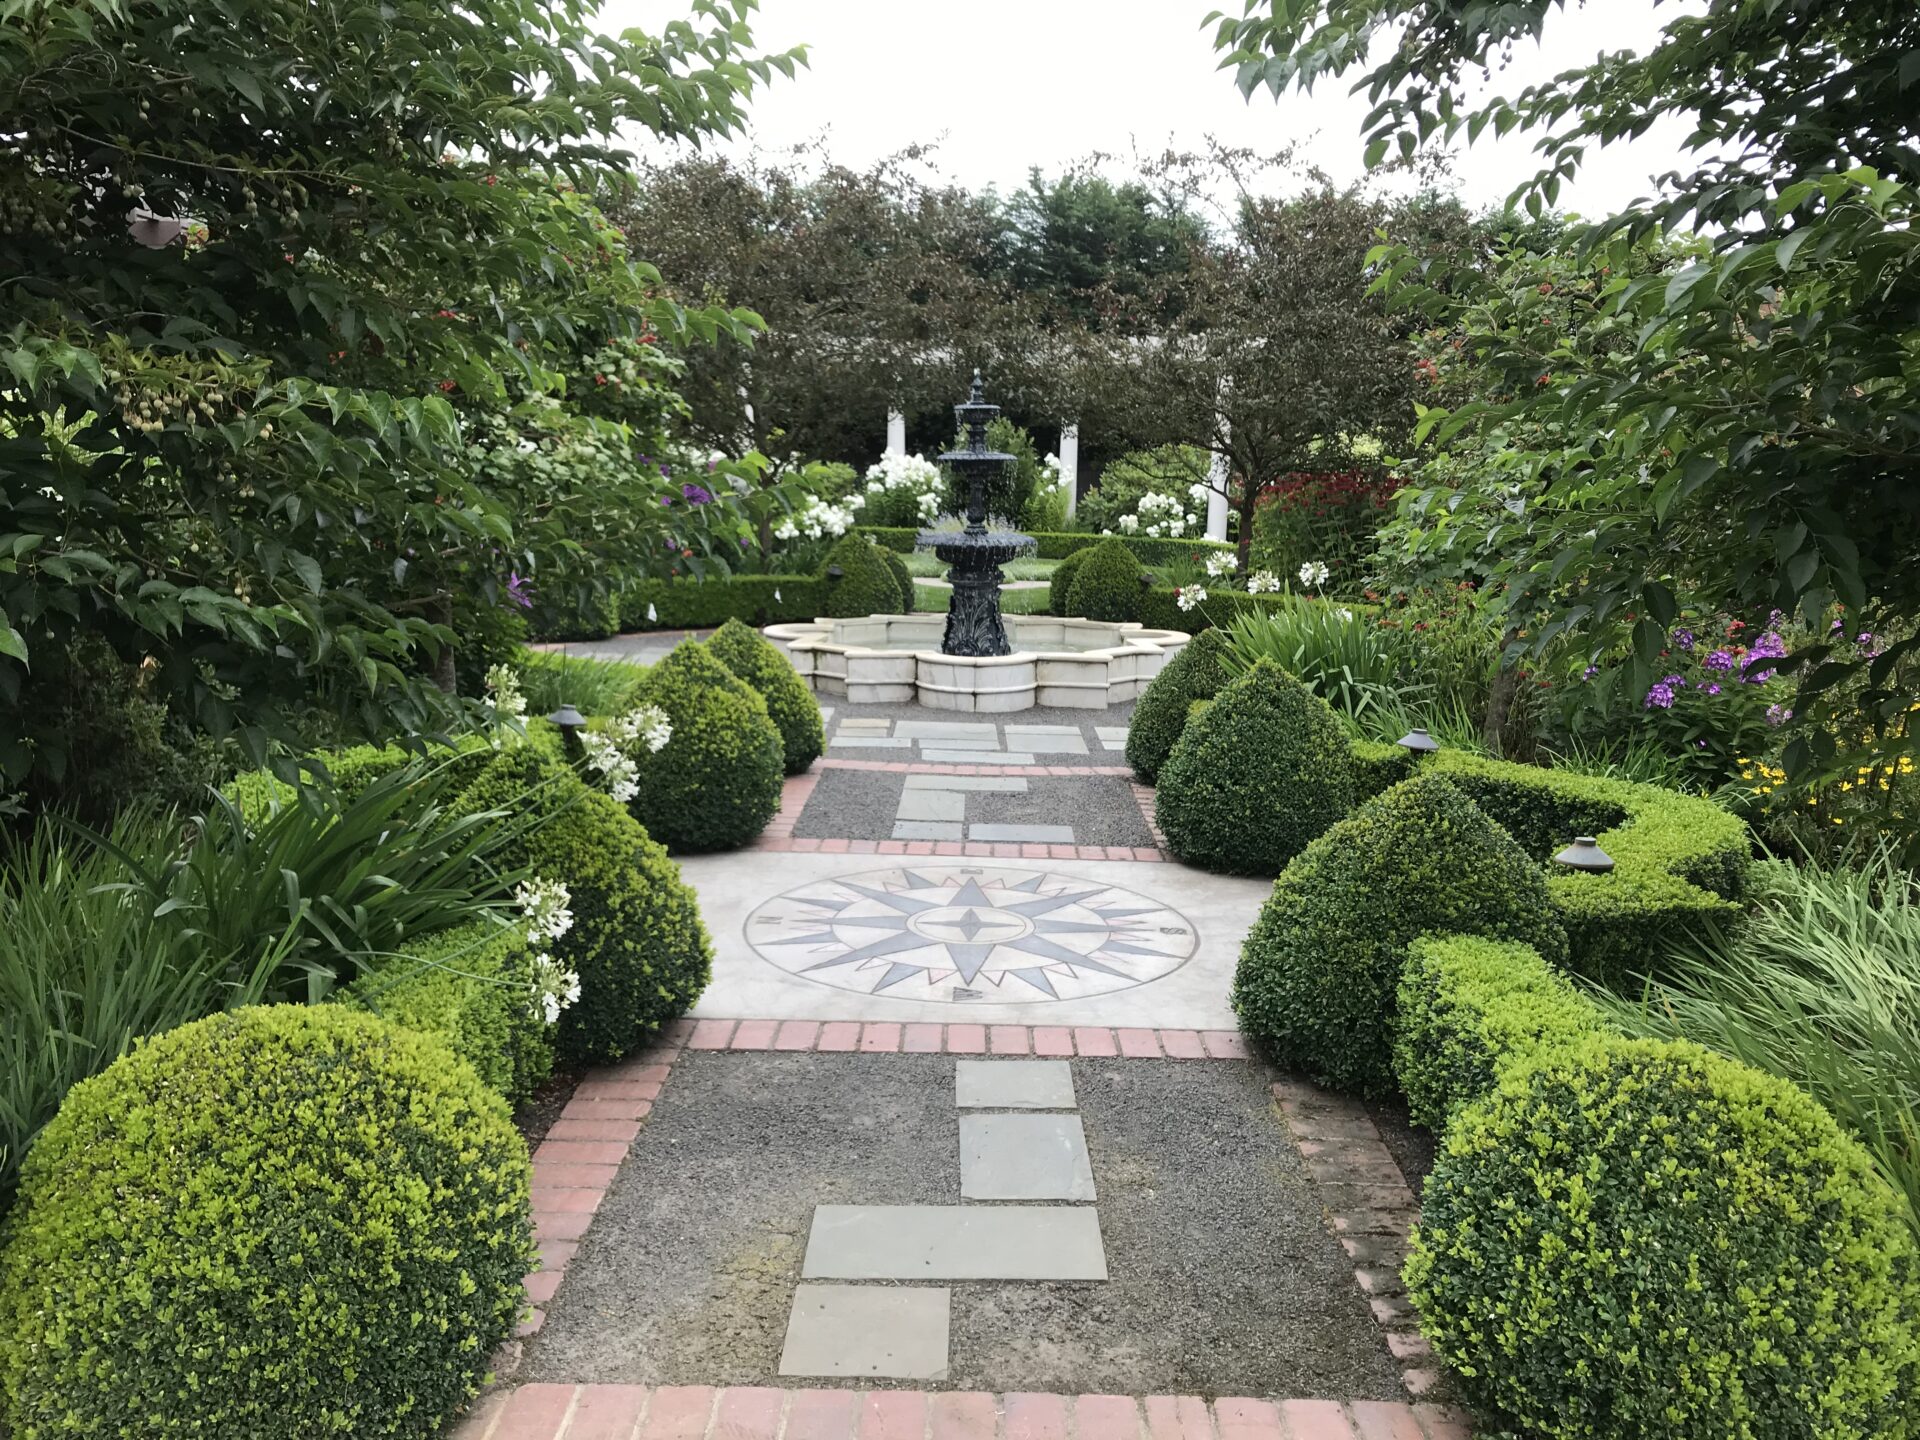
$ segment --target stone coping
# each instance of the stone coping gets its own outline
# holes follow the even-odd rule
[[[748,1387],[531,1384],[485,1396],[452,1440],[1468,1440],[1466,1417],[1454,1408],[1425,1403],[1233,1397],[1081,1395]]]
[[[1108,660],[1131,655],[1160,655],[1180,649],[1192,638],[1186,632],[1146,628],[1138,622],[1104,622],[1066,617],[1008,615],[1003,617],[1015,650],[1006,656],[974,657],[947,655],[940,648],[947,616],[929,612],[912,615],[889,614],[844,618],[821,617],[809,622],[784,622],[766,626],[762,633],[771,640],[808,651],[827,650],[863,657],[912,657],[964,669],[990,670],[1041,661]],[[1021,648],[1022,631],[1061,630],[1112,632],[1114,638],[1107,644],[1048,649],[1039,644]],[[843,630],[859,626],[882,627],[884,637],[891,640],[894,630],[926,632],[923,643],[916,634],[909,645],[865,644],[841,636]]]

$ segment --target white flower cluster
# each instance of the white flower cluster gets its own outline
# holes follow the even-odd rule
[[[1231,551],[1215,551],[1209,554],[1205,562],[1205,570],[1210,577],[1219,578],[1232,575],[1238,568],[1237,555]]]
[[[944,496],[945,483],[938,467],[920,456],[888,454],[866,472],[868,494],[877,494],[905,490],[916,497],[916,506],[923,521],[930,522],[938,517]]]
[[[853,495],[842,505],[836,505],[817,497],[810,497],[805,505],[784,517],[773,527],[772,534],[776,539],[791,540],[803,535],[808,539],[837,538],[843,535],[858,522],[857,510],[865,504],[865,496]]]
[[[544,1015],[547,1024],[556,1023],[561,1013],[580,998],[581,983],[577,973],[561,965],[550,953],[540,952],[534,958],[533,1001],[536,1012]]]
[[[1131,519],[1149,536],[1160,538],[1178,538],[1200,529],[1203,523],[1202,517],[1188,510],[1177,497],[1151,492],[1143,495],[1136,508],[1137,516],[1121,518],[1120,523],[1127,533],[1133,533],[1133,528],[1126,525],[1126,520]]]
[[[1206,601],[1209,595],[1205,587],[1196,584],[1179,587],[1175,593],[1177,607],[1184,612],[1190,612]]]
[[[1246,582],[1247,593],[1255,595],[1265,593],[1279,593],[1283,587],[1283,581],[1271,570],[1259,570],[1249,575]]]
[[[495,664],[487,670],[485,680],[488,702],[494,714],[496,723],[508,723],[522,719],[526,715],[527,702],[520,688],[515,670],[505,664]]]
[[[642,705],[613,720],[604,731],[582,731],[581,741],[587,764],[599,773],[610,797],[623,804],[631,801],[638,792],[639,752],[658,753],[673,738],[670,718],[656,705]]]
[[[1329,568],[1324,562],[1308,561],[1301,565],[1298,574],[1301,585],[1310,588],[1316,588],[1325,584],[1331,574]]]
[[[547,1024],[555,1023],[563,1009],[578,1000],[581,990],[579,976],[559,963],[544,947],[567,933],[573,926],[570,889],[562,882],[538,878],[519,886],[514,897],[523,913],[528,941],[536,950],[531,1000],[536,1013],[544,1014]]]

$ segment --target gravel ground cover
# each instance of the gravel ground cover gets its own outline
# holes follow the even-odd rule
[[[1416,1198],[1420,1195],[1426,1177],[1433,1167],[1438,1139],[1432,1132],[1413,1126],[1404,1101],[1395,1097],[1365,1102],[1370,1117],[1374,1120],[1382,1139]]]
[[[971,823],[1071,825],[1077,844],[1149,847],[1155,843],[1124,778],[1104,776],[1071,777],[1031,777],[1025,793],[968,792],[965,822]],[[883,840],[891,838],[906,776],[888,772],[824,769],[795,827],[794,835],[804,838],[839,838]]]
[[[831,838],[886,839],[891,837],[905,777],[900,774],[874,771],[818,769],[818,781],[792,832],[800,838]]]
[[[1076,1060],[1072,1067],[1094,1171],[1111,1281],[1104,1284],[955,1285],[948,1387],[962,1389],[1402,1398],[1396,1370],[1339,1248],[1324,1227],[1320,1197],[1270,1108],[1264,1068],[1232,1063]],[[681,1062],[580,1249],[516,1380],[737,1385],[781,1383],[775,1372],[813,1208],[819,1204],[956,1204],[959,1193],[953,1059],[946,1057],[693,1053]]]

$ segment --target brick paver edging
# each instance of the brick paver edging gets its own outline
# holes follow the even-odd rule
[[[824,768],[868,769],[905,773],[1034,775],[1039,774],[1130,774],[1126,767],[1012,767],[827,760],[818,761],[811,771],[785,779],[780,809],[749,849],[760,852],[979,858],[1160,862],[1167,859],[1159,832],[1153,829],[1149,789],[1142,809],[1161,848],[1033,843],[794,837],[793,830]]]
[[[1124,1396],[800,1389],[531,1384],[486,1396],[452,1440],[1466,1440],[1470,1433],[1459,1411],[1426,1403],[1223,1397],[1210,1404],[1196,1396]]]
[[[1103,777],[1131,776],[1132,772],[1128,766],[1095,765],[1007,764],[951,762],[888,761],[827,757],[816,762],[816,769],[843,769],[912,774],[1019,776],[1044,778]]]
[[[1244,1060],[1252,1057],[1246,1042],[1237,1031],[1081,1026],[1056,1026],[748,1019],[702,1019],[695,1021],[686,1046],[698,1050],[889,1054],[893,1053],[1056,1057]]]
[[[1420,1216],[1417,1201],[1362,1102],[1289,1079],[1273,1085],[1273,1095],[1297,1148],[1326,1201],[1329,1226],[1354,1264],[1356,1281],[1367,1297],[1411,1396],[1437,1396],[1444,1382],[1429,1343],[1421,1333],[1401,1280],[1411,1228]]]

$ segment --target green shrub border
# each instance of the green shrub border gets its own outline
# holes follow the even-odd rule
[[[644,581],[628,588],[620,599],[620,625],[623,632],[717,628],[731,618],[757,627],[774,623],[811,620],[820,615],[826,581],[814,575],[769,574]],[[654,608],[654,618],[648,618],[648,605]]]
[[[1107,536],[1085,532],[1036,532],[1029,537],[1035,541],[1034,559],[1060,560],[1109,538],[1118,539],[1145,565],[1165,564],[1186,558],[1196,553],[1234,550],[1232,543],[1202,539],[1168,539],[1123,535]],[[903,527],[858,526],[856,532],[870,537],[884,548],[903,553],[915,550],[921,529]]]

